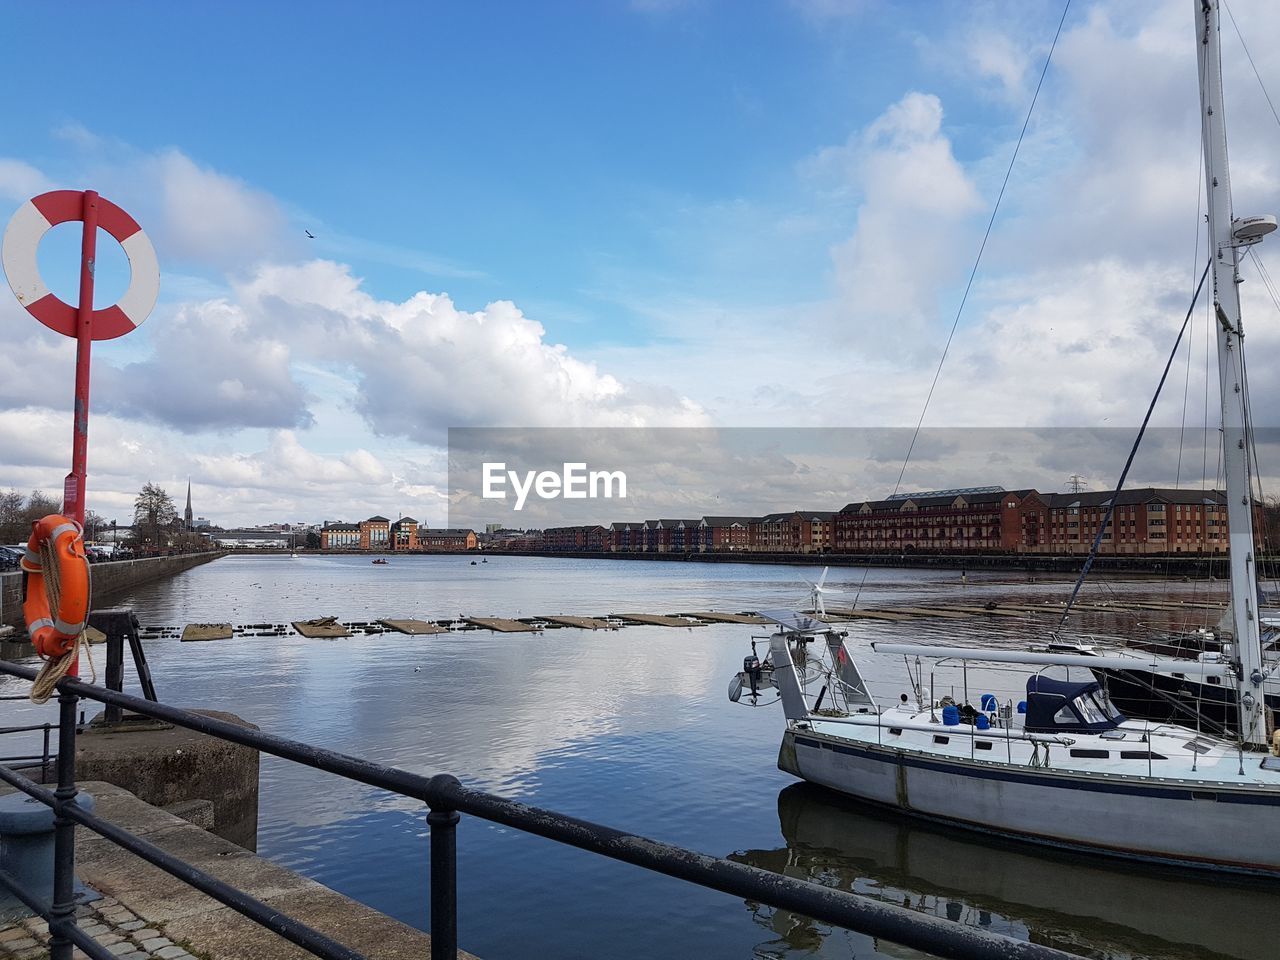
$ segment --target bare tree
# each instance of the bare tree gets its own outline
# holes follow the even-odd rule
[[[178,517],[174,503],[164,489],[148,481],[135,499],[133,525],[133,536],[135,544],[145,549],[155,549],[167,547],[173,534]]]
[[[15,544],[25,540],[29,534],[29,527],[24,528],[25,514],[25,498],[16,488],[0,493],[0,544]]]

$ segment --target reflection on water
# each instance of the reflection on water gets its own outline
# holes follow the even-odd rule
[[[771,849],[751,849],[730,855],[735,860],[791,876],[866,895],[913,910],[1102,960],[1144,957],[1184,957],[1265,960],[1276,955],[1275,945],[1258,924],[1276,908],[1276,887],[1267,883],[1206,878],[1188,872],[1121,865],[1081,855],[1046,850],[915,821],[807,784],[794,784],[777,795],[778,817],[786,845]],[[751,916],[772,935],[757,947],[758,956],[850,957],[850,934],[794,913],[748,903]],[[892,944],[878,943],[876,952],[895,957],[915,955]],[[1225,917],[1239,917],[1241,923],[1222,923]]]
[[[425,774],[452,772],[471,785],[709,853],[748,850],[750,860],[1024,938],[1041,939],[1107,959],[1260,957],[1237,918],[1262,912],[1261,895],[1216,881],[1184,880],[945,835],[843,808],[824,795],[785,789],[794,782],[774,766],[783,722],[779,711],[728,703],[724,688],[760,627],[720,625],[690,629],[552,630],[540,635],[473,632],[414,637],[386,634],[323,642],[291,636],[195,644],[149,640],[147,652],[161,697],[176,704],[230,710],[268,730]],[[459,557],[394,558],[384,567],[358,557],[224,558],[114,599],[133,606],[144,624],[283,622],[328,614],[345,619],[736,610],[801,603],[807,592],[795,567],[499,558],[475,567]],[[465,817],[458,832],[461,944],[487,960],[530,956],[598,958],[901,957],[898,948],[760,908],[749,914],[733,899]],[[259,852],[417,927],[427,926],[427,829],[419,805],[295,765],[263,758]],[[1005,574],[960,579],[955,571],[869,571],[833,568],[828,583],[863,606],[1032,601],[1063,596],[1070,585]],[[848,626],[858,649],[872,639],[954,641],[1012,646],[1046,636],[1049,620],[1017,616],[966,620],[860,621]],[[933,683],[1012,695],[1021,690],[1026,671],[938,671]],[[1206,598],[1204,585],[1119,581],[1086,595],[1095,603],[1123,594]],[[906,687],[902,659],[870,655],[866,671],[875,693],[894,698]],[[1137,616],[1089,609],[1079,623],[1085,632],[1132,631]],[[53,718],[57,709],[5,704],[5,717],[19,723]],[[1174,616],[1149,611],[1139,617],[1174,622]]]

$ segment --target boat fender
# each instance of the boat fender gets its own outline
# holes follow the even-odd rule
[[[1027,704],[1025,700],[1023,700],[1018,702],[1017,707],[1017,712],[1020,714],[1026,714],[1027,710]]]
[[[998,701],[995,696],[989,693],[984,693],[980,699],[981,709],[985,712],[990,712],[996,710]]]
[[[943,706],[942,713],[942,724],[948,726],[955,726],[960,724],[960,713],[958,707],[953,705]]]
[[[984,714],[978,714],[975,721],[975,728],[978,730],[988,730],[991,725],[989,718]]]
[[[31,641],[39,655],[45,658],[61,657],[71,651],[84,628],[89,608],[90,590],[89,564],[84,551],[81,526],[64,516],[51,514],[33,523],[33,530],[20,565],[27,575],[24,590],[24,618]],[[51,599],[45,583],[56,585],[56,609],[51,609]],[[45,569],[48,559],[57,567],[52,570]]]
[[[1274,756],[1280,757],[1280,729],[1275,729],[1272,734],[1272,740],[1271,751]]]

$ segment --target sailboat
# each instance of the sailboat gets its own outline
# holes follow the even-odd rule
[[[760,612],[776,625],[763,660],[755,647],[730,685],[729,698],[755,703],[775,689],[787,722],[777,764],[784,771],[856,798],[948,824],[1062,847],[1149,861],[1280,878],[1280,736],[1269,746],[1263,682],[1267,679],[1257,606],[1248,411],[1238,284],[1240,251],[1276,229],[1275,217],[1233,218],[1222,100],[1219,0],[1194,0],[1222,409],[1222,432],[1228,506],[1233,642],[1217,656],[1177,661],[1149,653],[1104,654],[871,643],[877,653],[958,663],[967,672],[963,697],[938,696],[920,665],[897,703],[883,704],[873,696],[843,633],[826,621],[816,592],[815,617],[784,610]],[[1215,678],[1235,689],[1237,735],[1226,740],[1180,724],[1131,720],[1118,711],[1097,679],[1058,680],[1043,674],[1047,666],[1156,672],[1175,670],[1191,677]],[[985,694],[969,702],[967,671],[972,661],[1028,664],[1034,668],[1019,703]]]

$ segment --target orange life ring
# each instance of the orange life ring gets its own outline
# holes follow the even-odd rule
[[[20,565],[26,575],[23,610],[28,632],[37,653],[45,657],[59,657],[71,651],[85,624],[90,604],[90,578],[88,561],[84,551],[80,526],[65,516],[53,514],[33,523],[33,530]],[[50,611],[41,550],[47,544],[52,545],[57,569],[59,596],[57,611]]]

